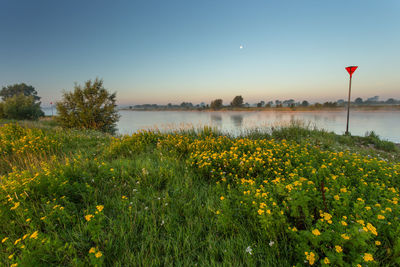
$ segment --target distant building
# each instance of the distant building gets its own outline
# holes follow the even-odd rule
[[[373,96],[375,97],[368,98],[366,102],[378,102],[379,100],[379,96]]]

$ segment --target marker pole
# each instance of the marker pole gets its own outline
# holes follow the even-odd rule
[[[346,130],[345,134],[347,135],[349,134],[348,130],[349,124],[349,120],[350,104],[351,88],[352,75],[350,75],[349,86],[348,102],[347,113],[347,119]]]

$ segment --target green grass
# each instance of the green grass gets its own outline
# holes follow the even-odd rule
[[[221,207],[221,187],[188,164],[185,152],[178,152],[157,146],[159,137],[146,134],[129,143],[129,139],[120,144],[110,136],[91,131],[64,130],[49,122],[22,122],[23,126],[34,130],[23,134],[46,136],[60,145],[37,154],[28,151],[21,154],[18,159],[10,152],[5,157],[7,164],[0,164],[1,186],[0,195],[2,203],[0,210],[0,239],[9,237],[4,243],[0,243],[0,264],[6,266],[17,263],[21,266],[83,266],[94,265],[117,266],[285,266],[294,264],[292,246],[281,239],[279,246],[270,246],[264,236],[264,230],[255,217],[232,208],[227,215],[231,220],[215,215]],[[275,129],[269,132],[253,131],[246,136],[250,139],[288,139],[301,144],[310,142],[324,150],[342,151],[347,149],[363,155],[380,156],[391,162],[399,162],[398,148],[390,142],[382,141],[373,133],[365,137],[339,136],[328,132],[303,128],[295,124],[291,127]],[[200,131],[181,131],[189,140],[202,139],[221,134],[207,128]],[[35,231],[40,232],[37,239],[28,237],[14,246],[16,240]],[[101,251],[103,255],[97,258],[88,251],[93,247]],[[11,211],[10,197],[21,205]],[[97,205],[105,206],[102,211],[95,214]],[[84,220],[87,214],[95,215],[90,221]],[[251,254],[245,251],[249,246],[252,250]],[[25,183],[36,174],[36,179]]]

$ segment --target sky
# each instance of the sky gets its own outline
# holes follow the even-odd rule
[[[108,1],[0,0],[0,86],[23,82],[35,86],[44,106],[61,99],[63,91],[72,91],[75,83],[82,84],[88,79],[102,78],[106,89],[117,93],[117,102],[121,105],[153,103],[162,104],[188,102],[198,103],[220,98],[227,104],[237,95],[242,95],[245,102],[252,103],[263,101],[292,99],[324,102],[347,98],[349,77],[345,70],[345,66],[358,65],[352,81],[352,98],[379,96],[383,99],[400,97],[400,1],[396,0],[344,0],[327,1],[315,0],[274,1],[260,0],[214,0],[208,1],[176,0]]]

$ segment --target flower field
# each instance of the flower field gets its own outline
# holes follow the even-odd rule
[[[400,210],[399,206],[400,166],[398,162],[366,155],[355,149],[338,151],[326,148],[310,140],[299,143],[296,138],[251,137],[231,137],[221,135],[211,130],[165,133],[145,131],[129,136],[113,137],[75,131],[46,130],[22,127],[17,124],[0,125],[1,180],[0,197],[0,264],[6,266],[70,265],[74,266],[127,265],[198,265],[334,266],[394,266],[400,264]],[[36,154],[41,162],[32,161]]]

